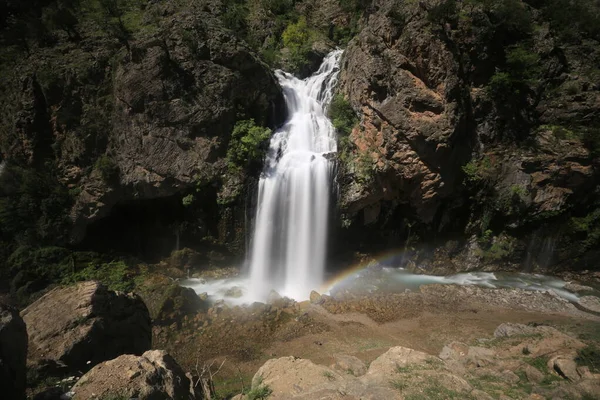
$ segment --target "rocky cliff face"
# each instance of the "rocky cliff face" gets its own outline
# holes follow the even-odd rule
[[[115,9],[92,0],[79,2],[35,1],[30,10],[10,1],[2,19],[1,86],[0,153],[0,257],[6,259],[18,245],[60,244],[162,257],[174,249],[192,244],[209,252],[222,245],[234,253],[243,254],[247,201],[253,197],[260,161],[232,169],[226,158],[235,122],[253,119],[257,126],[274,128],[285,118],[281,91],[268,65],[289,67],[307,75],[323,53],[336,44],[346,46],[338,90],[361,120],[347,137],[340,137],[341,151],[339,170],[341,225],[336,237],[367,253],[396,247],[412,253],[413,267],[452,269],[478,268],[509,263],[515,268],[555,265],[577,259],[578,266],[589,267],[600,236],[600,207],[598,201],[598,156],[600,149],[599,37],[596,5],[581,1],[554,0],[546,4],[535,0],[469,1],[442,0],[410,1],[279,1],[195,0],[191,2],[143,2],[119,0]]]
[[[349,237],[366,230],[377,236],[367,248],[396,246],[411,250],[412,243],[472,237],[462,252],[453,241],[450,252],[464,256],[456,269],[510,259],[516,264],[538,257],[546,242],[574,242],[573,218],[590,218],[597,208],[598,161],[597,156],[597,133],[592,127],[599,123],[600,89],[594,79],[597,72],[590,62],[598,59],[597,36],[581,33],[577,40],[567,39],[548,6],[506,0],[494,6],[483,2],[462,3],[450,1],[401,2],[377,1],[363,14],[361,31],[349,44],[344,57],[339,90],[349,101],[361,119],[350,135],[350,147],[341,167],[341,210]],[[545,267],[585,251],[583,245],[550,256]],[[580,237],[596,234],[579,231]],[[428,265],[421,257],[417,264]]]
[[[132,8],[111,19],[124,35],[115,34],[90,16],[93,12],[81,5],[76,37],[52,30],[53,43],[37,45],[11,62],[3,62],[6,79],[3,85],[2,107],[4,111],[1,136],[2,157],[14,166],[47,172],[50,164],[56,185],[68,189],[62,206],[70,211],[70,234],[62,242],[76,244],[84,239],[89,225],[110,215],[118,207],[148,208],[136,221],[126,220],[128,212],[121,212],[111,223],[113,232],[160,214],[172,214],[155,224],[152,234],[168,236],[170,250],[176,247],[175,237],[191,229],[188,225],[202,226],[199,236],[212,236],[224,242],[243,241],[243,235],[235,231],[245,208],[242,193],[249,176],[256,176],[257,166],[231,172],[227,165],[226,156],[231,133],[237,120],[253,118],[257,125],[274,127],[285,118],[281,90],[270,70],[244,42],[223,26],[220,16],[221,2],[214,1],[197,8],[168,3],[148,4],[144,9]],[[100,242],[110,236],[104,227],[99,227],[88,240]],[[182,207],[181,199],[190,193],[199,199],[187,210]],[[168,199],[163,202],[144,203],[155,199]],[[231,212],[226,205],[235,205],[238,209]],[[127,18],[138,18],[137,26]],[[57,242],[51,236],[46,242]]]

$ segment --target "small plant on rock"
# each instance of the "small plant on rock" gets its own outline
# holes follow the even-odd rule
[[[252,389],[246,393],[247,399],[250,400],[264,400],[268,398],[272,393],[272,389],[267,385],[263,384],[262,378],[260,378],[256,386]]]

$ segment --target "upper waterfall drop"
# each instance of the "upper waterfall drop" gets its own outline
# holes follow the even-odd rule
[[[329,207],[334,168],[334,164],[324,155],[337,151],[335,130],[325,113],[332,98],[337,79],[342,50],[335,50],[326,56],[318,71],[310,77],[302,80],[280,70],[275,73],[283,90],[288,113],[288,121],[271,138],[264,168],[260,179],[255,224],[250,253],[250,279],[249,298],[253,300],[265,300],[272,289],[277,290],[282,295],[297,299],[307,298],[311,290],[319,288],[323,282]]]

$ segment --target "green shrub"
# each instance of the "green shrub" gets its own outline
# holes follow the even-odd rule
[[[564,140],[565,139],[579,139],[580,135],[576,132],[570,129],[563,126],[555,125],[542,125],[536,130],[541,131],[550,131],[556,139]]]
[[[63,242],[67,239],[69,222],[68,213],[73,201],[67,188],[62,185],[55,177],[52,165],[47,165],[48,170],[40,173],[35,170],[7,165],[0,179],[0,235],[19,244],[54,244]]]
[[[480,159],[474,159],[470,161],[462,167],[462,169],[466,176],[467,180],[474,183],[478,183],[491,180],[495,174],[495,169],[492,162],[490,158],[486,156]]]
[[[501,101],[505,101],[514,102],[514,96],[520,97],[521,95],[525,94],[528,86],[537,83],[540,75],[539,56],[525,45],[522,44],[508,48],[505,56],[506,60],[504,67],[490,78],[487,89],[492,98]]]
[[[594,373],[600,373],[600,349],[595,345],[589,345],[584,348],[578,350],[576,360],[579,365],[585,366],[589,367],[590,371]]]
[[[182,199],[182,204],[186,207],[190,206],[193,202],[194,202],[195,198],[193,194],[191,194],[184,196]]]
[[[233,130],[227,154],[227,160],[230,168],[235,169],[254,161],[258,161],[265,155],[266,143],[271,134],[271,130],[268,128],[257,126],[253,119],[237,121]]]
[[[338,134],[344,136],[348,136],[354,127],[358,122],[358,118],[349,101],[346,100],[342,94],[336,94],[332,100],[328,110],[328,115]]]
[[[600,208],[597,208],[583,217],[573,217],[570,221],[570,230],[576,235],[580,236],[580,244],[583,250],[593,249],[600,245]]]
[[[272,389],[268,385],[264,385],[261,378],[259,379],[258,384],[252,389],[247,392],[246,396],[248,400],[265,400],[272,394]]]
[[[479,240],[479,244],[481,248],[478,254],[486,262],[500,261],[509,257],[514,252],[516,244],[516,239],[506,234],[502,234],[494,237],[491,230],[486,230]]]
[[[111,261],[113,262],[99,264],[95,263],[91,263],[86,267],[64,278],[62,283],[67,284],[73,283],[81,281],[96,280],[104,284],[111,290],[126,292],[132,291],[134,284],[134,274],[125,262],[121,261]]]
[[[282,40],[284,47],[289,50],[289,59],[291,66],[294,71],[299,71],[309,64],[308,55],[311,50],[313,42],[314,42],[315,34],[308,26],[306,18],[303,16],[298,19],[298,22],[289,24],[282,34]]]
[[[597,2],[586,0],[548,0],[540,4],[542,12],[546,19],[550,20],[551,27],[563,40],[572,41],[578,41],[582,38],[592,38],[598,40],[600,39],[600,6]]]
[[[105,154],[100,156],[97,160],[95,164],[95,168],[100,172],[101,176],[104,180],[104,181],[109,182],[113,180],[118,176],[119,172],[119,168],[113,159]]]
[[[225,11],[222,15],[222,19],[225,26],[235,32],[239,36],[244,37],[247,33],[247,25],[248,9],[244,1],[234,0],[231,0],[224,2]]]

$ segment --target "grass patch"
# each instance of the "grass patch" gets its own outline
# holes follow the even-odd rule
[[[335,380],[335,377],[333,373],[329,371],[324,371],[323,374],[324,377],[331,381]]]
[[[474,398],[469,394],[463,393],[449,389],[438,384],[434,384],[425,387],[421,393],[416,393],[410,394],[405,397],[406,400],[452,400],[456,399],[465,400],[473,400]]]
[[[257,385],[246,393],[245,394],[248,400],[263,400],[268,398],[272,393],[272,389],[267,385],[263,384],[262,377],[260,377]]]
[[[408,383],[398,379],[394,379],[396,380],[391,380],[390,383],[391,387],[399,391],[403,391],[409,387]]]
[[[64,278],[63,284],[70,284],[81,281],[96,280],[104,284],[111,290],[123,292],[130,292],[135,286],[135,274],[124,261],[113,261],[112,262],[100,264],[91,263],[86,267]]]
[[[587,366],[591,372],[600,373],[600,349],[597,345],[593,344],[585,347],[585,348],[578,350],[576,360],[577,363],[582,366]]]
[[[549,374],[550,372],[547,365],[548,361],[549,360],[547,356],[538,356],[540,357],[530,358],[525,360],[528,364],[539,370],[541,372],[545,374]]]

